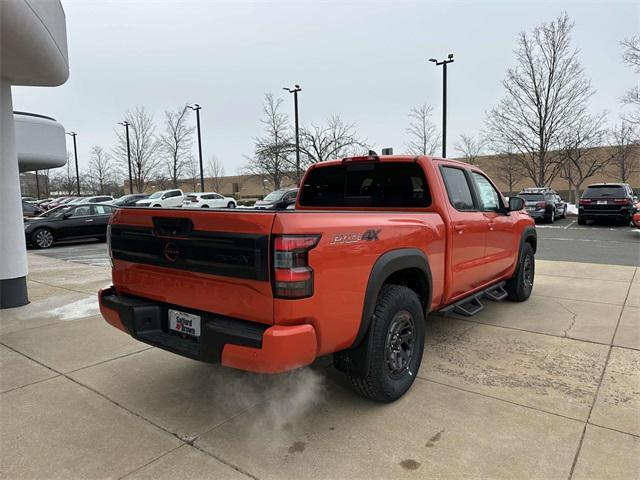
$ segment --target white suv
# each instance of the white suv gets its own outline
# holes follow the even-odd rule
[[[185,208],[236,208],[237,204],[235,199],[231,197],[226,197],[214,192],[205,192],[203,193],[190,193],[185,196],[182,207]]]
[[[184,195],[181,189],[173,189],[171,190],[160,191],[154,193],[147,198],[138,201],[135,205],[139,207],[163,207],[167,208],[176,207],[182,207]]]

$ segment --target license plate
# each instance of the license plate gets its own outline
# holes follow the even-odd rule
[[[606,200],[601,200],[597,201],[598,206],[599,205],[603,205],[604,203],[604,205],[608,204],[608,201]]]
[[[196,337],[200,337],[201,327],[201,317],[197,315],[192,314],[171,309],[168,310],[169,323],[169,328],[174,331]]]

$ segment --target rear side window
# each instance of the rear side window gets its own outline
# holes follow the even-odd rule
[[[624,197],[627,195],[626,189],[621,186],[609,186],[604,185],[600,186],[591,186],[587,188],[583,194],[582,198],[590,198],[611,197],[615,197],[619,198]]]
[[[441,170],[451,205],[458,210],[475,210],[470,187],[465,174],[462,169],[451,167],[442,167]]]
[[[299,203],[304,206],[325,207],[425,207],[431,205],[431,198],[423,171],[419,164],[406,162],[387,162],[381,163],[343,164],[313,169],[306,178]]]

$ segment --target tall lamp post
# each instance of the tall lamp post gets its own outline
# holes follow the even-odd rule
[[[200,178],[201,192],[205,191],[204,179],[203,166],[202,152],[201,135],[200,116],[199,112],[202,107],[197,103],[192,106],[187,106],[196,112],[197,126],[198,144],[199,154],[199,158]]]
[[[40,195],[39,180],[38,179],[39,173],[37,169],[35,172],[36,177],[35,175],[36,185],[37,197],[38,201],[40,199]]]
[[[79,176],[78,163],[77,148],[76,139],[77,133],[75,132],[66,132],[66,134],[71,136],[73,139],[74,150],[75,164],[76,173],[77,189],[77,195],[81,197],[80,188],[80,183]]]
[[[454,62],[453,55],[452,53],[449,53],[446,60],[438,61],[434,58],[430,58],[429,61],[434,63],[438,66],[443,66],[443,109],[442,132],[442,157],[446,159],[446,138],[447,116],[447,64]]]
[[[129,176],[130,194],[133,194],[132,170],[130,151],[130,146],[129,129],[130,123],[126,120],[122,122],[118,122],[119,124],[124,126],[126,131],[127,154],[128,160],[128,172]]]
[[[295,131],[296,153],[296,172],[297,186],[299,186],[300,180],[300,159],[299,136],[299,127],[298,104],[298,94],[301,90],[301,86],[296,84],[293,88],[283,87],[283,89],[293,94],[294,98]]]

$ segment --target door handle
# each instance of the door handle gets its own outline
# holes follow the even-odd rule
[[[87,219],[87,220],[84,221],[86,222],[92,222],[95,220],[91,219]]]
[[[454,229],[459,233],[457,234],[463,234],[464,230],[464,225],[454,225]]]

